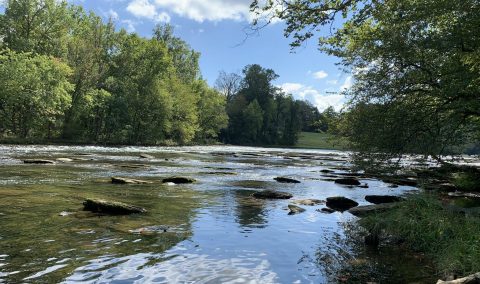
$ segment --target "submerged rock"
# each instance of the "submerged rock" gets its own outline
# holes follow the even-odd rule
[[[306,209],[300,207],[292,204],[289,204],[288,207],[288,209],[291,211],[287,214],[291,215],[298,214],[306,211]]]
[[[376,213],[384,212],[395,207],[397,205],[394,203],[384,203],[382,204],[359,206],[355,207],[348,210],[349,213],[358,217],[361,217],[369,214]]]
[[[358,203],[348,198],[342,197],[328,197],[326,203],[327,207],[342,212],[354,207],[358,206]]]
[[[285,192],[276,191],[270,190],[265,190],[263,191],[259,191],[252,194],[253,197],[260,199],[289,199],[293,197],[292,194]]]
[[[360,181],[359,181],[355,178],[340,178],[335,180],[335,183],[343,185],[349,185],[356,186],[361,185]]]
[[[480,283],[480,271],[479,273],[473,274],[469,276],[466,277],[453,280],[446,280],[448,281],[439,280],[438,279],[437,284],[476,284]]]
[[[150,159],[155,159],[155,157],[151,155],[142,153],[143,154],[138,155],[141,157],[139,158]]]
[[[402,201],[402,198],[397,196],[385,195],[367,195],[366,197],[365,195],[365,200],[369,202],[374,204],[391,203]]]
[[[37,159],[27,159],[22,161],[26,164],[55,164],[55,162],[51,160]]]
[[[319,171],[322,173],[334,173],[335,171],[334,170],[324,169]]]
[[[169,177],[171,178],[166,178],[161,181],[164,183],[168,183],[181,184],[185,184],[194,183],[196,180],[192,178],[184,177]]]
[[[111,180],[112,183],[115,184],[150,184],[153,182],[147,181],[134,179],[118,177],[112,177]]]
[[[220,171],[218,172],[204,172],[201,174],[212,175],[221,175],[225,176],[230,175],[237,175],[237,173],[233,172]]]
[[[324,208],[320,209],[317,209],[316,211],[327,214],[330,214],[335,212],[335,210],[328,208]]]
[[[380,179],[384,182],[387,183],[389,183],[394,185],[403,186],[413,186],[413,187],[417,186],[418,182],[414,179],[410,177],[394,176],[385,176]]]
[[[324,204],[325,202],[324,200],[312,199],[305,199],[301,200],[296,200],[292,201],[292,203],[300,205],[310,206],[321,205],[319,204]]]
[[[114,201],[109,201],[101,199],[86,199],[83,203],[85,211],[89,211],[97,213],[101,213],[115,215],[124,215],[138,213],[145,213],[148,211],[141,207],[136,206]]]
[[[277,181],[277,182],[284,183],[300,183],[300,181],[290,178],[284,177],[277,177],[273,179]]]

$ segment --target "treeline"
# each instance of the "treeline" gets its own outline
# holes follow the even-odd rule
[[[59,142],[155,145],[162,144],[177,145],[219,141],[235,144],[262,145],[293,145],[301,131],[327,131],[331,119],[308,102],[295,100],[271,83],[279,76],[272,70],[256,65],[245,66],[242,75],[221,73],[215,88],[211,88],[201,77],[199,66],[199,53],[195,51],[183,40],[175,36],[171,25],[156,25],[150,39],[116,28],[112,19],[105,23],[96,13],[84,11],[82,7],[55,0],[7,0],[4,13],[0,15],[0,139],[33,142]]]
[[[8,0],[5,4],[5,12],[0,17],[0,137],[40,141],[60,139],[68,141],[131,144],[185,144],[193,141],[202,142],[217,139],[220,130],[226,127],[228,119],[225,110],[226,99],[202,80],[199,71],[199,53],[192,50],[188,44],[174,35],[171,26],[157,26],[154,30],[153,37],[148,39],[122,30],[117,31],[112,21],[105,22],[97,15],[85,12],[81,7],[54,0]]]
[[[261,145],[291,145],[295,144],[301,131],[316,132],[327,132],[338,115],[333,108],[329,108],[322,113],[308,101],[296,100],[290,95],[286,94],[272,83],[278,76],[273,70],[264,68],[258,65],[254,64],[245,67],[241,75],[222,72],[216,82],[216,87],[227,99],[227,112],[229,119],[228,128],[223,131],[221,136],[224,142],[236,144]]]

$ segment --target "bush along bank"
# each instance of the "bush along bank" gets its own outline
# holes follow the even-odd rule
[[[470,207],[459,210],[459,206],[452,204],[451,200],[440,198],[437,193],[430,192],[411,196],[390,210],[369,215],[359,220],[359,224],[371,233],[365,240],[372,244],[371,239],[376,239],[380,245],[393,244],[400,245],[415,252],[420,252],[429,257],[434,264],[439,277],[446,280],[460,278],[480,271],[480,211],[480,207]]]

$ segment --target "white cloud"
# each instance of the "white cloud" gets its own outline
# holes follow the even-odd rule
[[[136,23],[134,21],[130,20],[122,20],[121,23],[126,26],[125,27],[126,31],[132,33],[133,31],[134,33],[136,29],[135,27]]]
[[[166,12],[158,12],[156,6],[149,0],[133,0],[127,6],[126,10],[135,16],[139,18],[146,18],[153,21],[158,22],[170,22],[171,18]]]
[[[279,87],[283,89],[287,94],[291,94],[297,99],[307,100],[317,107],[321,112],[332,105],[338,112],[344,105],[346,100],[344,95],[340,93],[330,93],[322,92],[310,86],[306,86],[301,84],[295,83],[285,83],[279,86]]]
[[[249,19],[249,10],[250,0],[211,0],[207,1],[203,0],[154,0],[154,2],[157,7],[165,9],[178,15],[184,17],[200,22],[207,21],[235,20],[239,21],[242,20]]]
[[[332,85],[337,85],[338,84],[338,80],[329,80],[328,79],[327,84]]]
[[[351,88],[353,84],[353,78],[352,76],[348,76],[345,80],[341,87],[340,88],[340,89],[342,92],[347,90]]]
[[[106,17],[111,18],[109,19],[115,20],[115,21],[119,19],[119,16],[117,12],[111,9],[110,10],[104,13]]]
[[[313,72],[313,77],[316,79],[323,79],[327,77],[328,77],[328,73],[322,70],[319,71],[314,73]]]
[[[283,90],[284,92],[288,94],[292,94],[297,92],[303,88],[305,87],[301,84],[295,83],[285,83],[280,86]]]

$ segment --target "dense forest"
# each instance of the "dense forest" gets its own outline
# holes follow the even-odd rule
[[[241,144],[294,144],[300,131],[325,128],[325,122],[321,123],[321,115],[315,107],[305,101],[297,101],[274,86],[272,81],[279,77],[271,70],[253,64],[244,68],[243,76],[234,74],[234,82],[229,82],[228,74],[221,72],[215,88],[210,87],[202,78],[199,68],[199,53],[195,51],[184,41],[174,35],[171,25],[157,25],[151,38],[144,38],[136,34],[116,29],[113,21],[104,22],[99,16],[63,1],[47,0],[10,0],[5,2],[5,11],[0,17],[0,135],[3,139],[14,138],[18,141],[63,141],[89,143],[172,145],[218,141]],[[234,89],[225,89],[221,82],[234,83]]]

